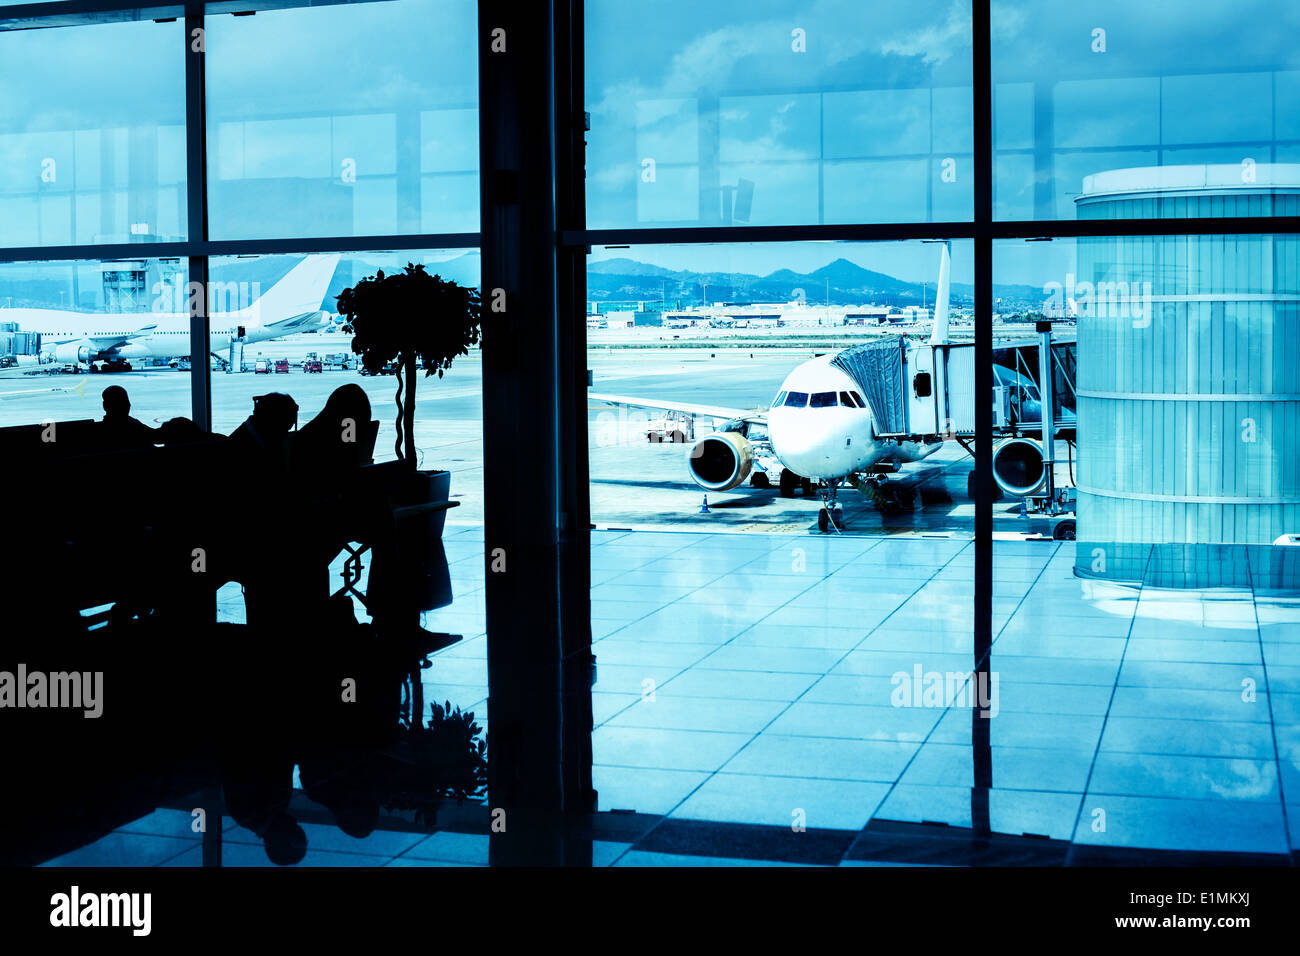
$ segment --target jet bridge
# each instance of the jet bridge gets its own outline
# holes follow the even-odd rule
[[[974,343],[934,344],[893,337],[849,347],[834,357],[831,363],[847,374],[859,385],[876,422],[876,435],[881,438],[922,439],[943,436],[953,438],[974,438],[976,426],[974,395],[975,349]]]
[[[858,384],[875,420],[877,438],[905,441],[956,440],[970,451],[980,408],[992,413],[994,479],[1001,492],[1023,500],[1022,514],[1052,515],[1054,537],[1074,537],[1073,513],[1073,475],[1077,425],[1075,409],[1077,355],[1074,341],[1053,342],[1050,322],[1039,322],[1035,338],[1000,342],[994,347],[995,383],[990,405],[975,401],[975,347],[973,343],[921,342],[897,336],[860,344],[840,352],[830,361]],[[1065,462],[1070,484],[1058,480],[1057,442],[1069,449]]]

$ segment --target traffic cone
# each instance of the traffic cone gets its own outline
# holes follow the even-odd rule
[[[703,495],[703,500],[701,508],[698,513],[702,514],[706,514],[711,513],[708,505],[707,498],[707,494]]]

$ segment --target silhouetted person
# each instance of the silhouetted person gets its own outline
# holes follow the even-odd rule
[[[350,383],[335,390],[320,413],[298,431],[291,442],[291,465],[294,472],[315,478],[333,478],[354,471],[369,460],[371,450],[367,439],[371,422],[371,406],[368,396],[358,384]]]
[[[165,422],[156,429],[158,441],[165,446],[186,445],[222,439],[226,437],[205,431],[189,418],[181,417],[175,417]]]
[[[254,397],[254,412],[229,437],[239,452],[243,453],[253,465],[267,468],[274,472],[283,472],[286,467],[286,448],[289,432],[296,426],[298,406],[289,395],[281,393],[270,393]]]
[[[130,415],[131,405],[127,391],[117,384],[103,389],[102,400],[105,415],[98,431],[101,447],[111,451],[150,447],[160,440],[156,430],[144,424]]]
[[[236,492],[235,500],[244,510],[249,527],[273,532],[269,538],[258,534],[256,547],[242,549],[236,576],[243,583],[248,624],[281,632],[289,622],[294,611],[285,597],[284,578],[298,559],[294,552],[299,549],[294,535],[281,533],[292,529],[298,520],[293,507],[301,492],[295,492],[288,483],[287,452],[289,433],[296,423],[298,406],[291,397],[280,392],[255,397],[253,414],[231,434],[226,444],[231,472],[224,478]]]

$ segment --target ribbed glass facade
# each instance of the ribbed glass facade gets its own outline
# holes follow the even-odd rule
[[[1239,558],[1216,547],[1211,554],[1193,546],[1269,548],[1283,535],[1300,533],[1300,240],[1293,234],[1080,238],[1075,296],[1078,310],[1079,534],[1078,568],[1084,573],[1130,579],[1148,577],[1155,544],[1169,585],[1199,587],[1236,584],[1256,566],[1261,574],[1285,555],[1278,551]],[[1181,169],[1133,170],[1093,177],[1096,196],[1085,191],[1078,204],[1080,219],[1162,216],[1215,216],[1294,215],[1300,211],[1300,194],[1277,181],[1281,168],[1262,167],[1255,181],[1230,184],[1237,167],[1189,167]],[[1142,173],[1153,174],[1143,190]]]

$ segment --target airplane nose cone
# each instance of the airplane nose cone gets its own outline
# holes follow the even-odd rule
[[[801,476],[817,478],[835,476],[841,473],[842,463],[835,461],[826,437],[807,427],[808,423],[800,420],[798,411],[782,411],[769,416],[769,435],[773,449],[784,465]]]

